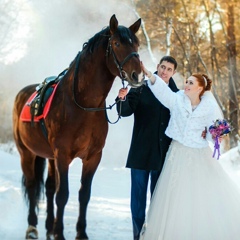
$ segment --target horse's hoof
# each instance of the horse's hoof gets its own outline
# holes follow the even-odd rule
[[[89,239],[86,233],[83,234],[82,232],[82,234],[78,233],[77,234],[77,235],[75,239],[76,240],[88,240]]]
[[[54,236],[54,240],[65,240],[64,236],[61,234],[62,235],[55,234]]]
[[[46,238],[46,240],[54,240],[54,236],[53,232],[49,232],[51,233],[47,233]]]
[[[36,227],[29,225],[29,226],[26,232],[26,238],[25,236],[26,240],[37,239],[38,239],[38,232]]]

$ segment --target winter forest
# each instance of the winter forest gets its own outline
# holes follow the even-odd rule
[[[225,154],[223,163],[234,177],[235,181],[239,183],[240,125],[240,34],[238,30],[240,23],[240,0],[234,0],[144,0],[53,0],[49,1],[39,0],[0,0],[0,124],[0,182],[5,184],[0,192],[0,203],[2,209],[9,209],[13,215],[15,204],[11,200],[20,197],[20,177],[21,173],[18,153],[13,142],[12,129],[12,114],[13,102],[17,92],[25,86],[30,84],[41,83],[47,76],[56,76],[69,66],[86,41],[109,24],[110,17],[115,14],[120,25],[129,26],[139,18],[143,21],[137,35],[140,40],[139,55],[149,69],[155,71],[160,58],[165,55],[171,55],[178,61],[177,73],[173,77],[178,87],[181,88],[184,80],[194,72],[206,73],[213,81],[213,92],[226,118],[232,124],[232,132],[226,137],[221,151]],[[116,124],[110,125],[101,163],[93,186],[97,186],[93,192],[93,205],[90,204],[90,219],[96,217],[94,212],[99,211],[96,220],[89,220],[90,235],[94,239],[96,233],[92,226],[100,224],[108,218],[107,224],[112,224],[113,229],[124,232],[123,236],[109,233],[108,238],[105,234],[109,227],[105,224],[101,230],[102,238],[109,239],[131,239],[131,222],[129,210],[129,172],[125,169],[125,165],[131,138],[133,118],[129,117],[121,120]],[[74,199],[70,197],[70,204],[66,214],[72,216],[73,208],[77,206],[77,193],[79,185],[78,173],[80,166],[73,168],[71,176],[75,193]],[[119,90],[122,86],[120,79],[116,78],[106,101],[108,106],[114,102]],[[14,220],[24,235],[25,225],[16,222],[19,221],[26,222],[26,216],[22,216],[23,202],[16,204],[17,210],[21,209],[19,216]],[[10,235],[12,231],[7,224],[11,222],[11,218],[6,218],[6,226],[0,228],[0,238],[6,240],[10,239],[5,230],[8,229]],[[114,107],[108,114],[111,121],[115,121],[118,115]],[[75,220],[71,220],[71,231],[68,236],[74,236]],[[3,157],[11,162],[13,169],[7,170],[7,163],[3,161]],[[120,183],[120,189],[109,186],[109,182]],[[43,209],[41,216],[40,224],[44,225]],[[111,190],[118,195],[116,199],[111,196]],[[104,180],[104,188],[102,192],[100,180]],[[0,215],[1,223],[4,218],[5,210]],[[116,219],[124,222],[124,226],[117,223]],[[10,203],[12,207],[7,206],[6,202]]]

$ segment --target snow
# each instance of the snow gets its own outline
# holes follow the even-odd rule
[[[100,165],[94,177],[92,188],[91,200],[88,207],[87,220],[87,232],[90,240],[104,239],[107,240],[117,239],[132,240],[132,229],[130,211],[130,171],[123,166],[121,167],[108,166],[104,161]],[[27,208],[21,193],[21,171],[19,157],[13,146],[7,146],[2,145],[0,149],[0,210],[0,240],[15,240],[24,239],[25,233],[27,226]],[[64,217],[65,231],[64,231],[66,239],[74,239],[75,235],[75,227],[78,214],[78,206],[77,197],[79,186],[81,169],[82,165],[80,159],[75,159],[70,166],[69,182],[70,192],[70,196],[66,208]],[[236,184],[240,187],[240,159],[238,147],[236,147],[225,153],[221,156],[220,163]],[[39,232],[39,239],[45,239],[45,203],[43,199],[40,205],[39,220],[38,228]],[[8,153],[10,148],[12,153]]]
[[[87,217],[88,226],[87,231],[90,240],[99,239],[104,239],[109,240],[116,239],[123,239],[127,240],[132,238],[131,220],[129,204],[130,200],[129,196],[130,188],[129,170],[124,167],[117,168],[111,167],[105,167],[100,165],[94,177],[91,198],[88,208]],[[15,240],[24,239],[25,233],[27,226],[27,208],[21,193],[21,171],[19,158],[17,154],[10,154],[0,149],[0,210],[0,240]],[[70,166],[69,182],[70,196],[66,208],[64,217],[65,231],[64,230],[66,239],[75,239],[75,227],[78,215],[78,192],[80,185],[80,177],[82,165],[80,159],[75,159]],[[45,239],[45,203],[43,199],[40,205],[39,220],[38,228],[39,232],[39,239]]]

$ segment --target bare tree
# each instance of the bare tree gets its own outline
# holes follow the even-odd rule
[[[218,102],[224,113],[224,116],[231,121],[234,129],[230,137],[230,148],[236,146],[237,142],[236,135],[239,134],[239,109],[240,95],[239,66],[238,62],[240,58],[238,52],[240,40],[240,33],[236,32],[240,17],[240,2],[236,0],[229,0],[228,2],[221,0],[208,1],[204,0],[199,1],[195,0],[179,0],[161,1],[151,0],[147,1],[141,0],[132,0],[135,4],[137,10],[144,20],[144,26],[149,38],[145,38],[152,44],[148,45],[154,52],[154,49],[161,49],[161,51],[174,56],[178,61],[179,64],[178,71],[184,75],[188,75],[194,72],[206,72],[213,80],[213,92]]]
[[[229,112],[230,112],[229,116],[231,120],[234,127],[233,131],[232,133],[234,137],[238,135],[238,123],[239,109],[236,84],[238,78],[237,63],[236,57],[237,57],[236,45],[235,26],[234,21],[235,23],[234,6],[234,1],[230,1],[228,2],[227,13],[228,17],[227,32],[228,39],[227,43],[228,55],[229,77]],[[235,147],[237,144],[235,139],[231,138],[230,141],[230,147]]]

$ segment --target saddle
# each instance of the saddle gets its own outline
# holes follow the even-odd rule
[[[34,121],[34,117],[41,116],[43,113],[44,107],[49,98],[53,92],[54,91],[54,87],[62,78],[66,73],[68,69],[66,69],[57,76],[52,76],[48,77],[40,84],[36,87],[36,92],[35,96],[30,103],[28,103],[29,108],[30,106],[31,121],[32,125]]]

